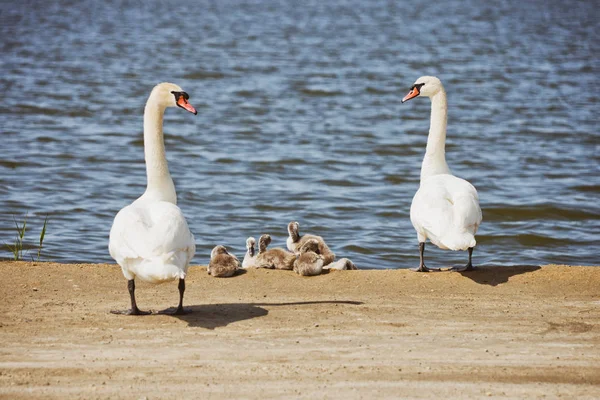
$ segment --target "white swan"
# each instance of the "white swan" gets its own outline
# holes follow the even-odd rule
[[[420,187],[414,197],[411,205],[410,216],[413,225],[417,232],[420,250],[420,266],[414,270],[424,272],[431,270],[425,266],[423,258],[426,238],[441,249],[468,250],[469,256],[467,266],[460,268],[452,268],[452,270],[463,271],[473,270],[472,259],[473,248],[476,244],[475,234],[482,220],[482,214],[479,204],[479,199],[475,187],[465,180],[453,176],[445,160],[445,147],[447,120],[447,106],[446,93],[440,80],[436,77],[424,76],[416,80],[409,93],[402,99],[402,103],[421,95],[431,98],[431,121],[425,156],[422,163]]]
[[[131,301],[131,310],[123,311],[113,311],[113,313],[135,315],[150,314],[138,309],[135,299],[135,277],[153,283],[161,283],[179,278],[180,299],[176,314],[183,314],[183,296],[185,289],[185,279],[189,263],[195,252],[195,240],[180,209],[176,205],[177,199],[174,185],[169,172],[165,151],[162,125],[164,112],[167,107],[177,106],[196,114],[194,107],[187,101],[189,97],[179,86],[169,83],[162,83],[154,87],[147,101],[144,112],[144,146],[147,177],[147,187],[145,193],[131,204],[120,210],[115,218],[110,232],[109,245],[109,253],[121,267],[128,284]]]

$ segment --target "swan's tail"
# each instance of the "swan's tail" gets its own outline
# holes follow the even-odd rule
[[[448,235],[441,240],[441,242],[445,248],[452,250],[466,250],[471,247],[476,247],[476,242],[475,238],[473,234],[469,232],[464,232],[462,233],[455,233],[451,235]]]
[[[455,250],[467,250],[468,248],[476,246],[476,241],[474,236],[477,231],[478,227],[481,222],[482,216],[477,197],[469,193],[455,196],[454,200],[453,212],[453,218],[447,234],[443,236],[441,241],[448,249]]]
[[[174,251],[152,258],[144,259],[141,263],[137,265],[136,272],[136,276],[146,281],[153,283],[160,283],[174,280],[175,279],[185,279],[187,272],[187,256],[185,252],[181,251]]]

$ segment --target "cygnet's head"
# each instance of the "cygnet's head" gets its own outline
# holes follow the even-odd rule
[[[402,99],[402,103],[403,103],[420,95],[428,97],[432,97],[439,92],[444,90],[443,86],[441,82],[437,77],[429,76],[423,76],[418,78],[415,82],[411,87],[409,93]]]
[[[184,109],[196,115],[197,113],[196,109],[188,102],[189,96],[181,87],[175,84],[165,82],[159,84],[154,87],[150,96],[151,99],[163,107],[174,107],[176,106]]]
[[[212,251],[211,252],[211,259],[215,258],[217,255],[224,254],[229,254],[225,246],[221,245],[217,245],[219,246],[214,247]]]
[[[291,237],[295,239],[299,237],[299,224],[297,221],[293,221],[288,224],[288,232],[290,236]]]
[[[272,239],[271,238],[269,234],[263,234],[259,239],[259,253],[265,252],[267,247],[271,242]]]
[[[319,252],[319,242],[315,239],[308,239],[302,246],[299,251],[299,253],[313,252],[318,254]]]
[[[256,241],[254,237],[248,237],[246,241],[246,247],[248,252],[252,255],[254,255]]]

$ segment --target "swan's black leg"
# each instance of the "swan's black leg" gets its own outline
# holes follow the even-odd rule
[[[110,312],[114,314],[131,315],[147,315],[151,312],[143,311],[139,310],[136,303],[135,296],[135,283],[134,279],[130,279],[132,280],[128,280],[128,290],[130,295],[131,301],[131,309],[122,311],[120,310],[113,310]]]
[[[462,272],[468,271],[472,271],[476,269],[472,264],[472,257],[473,247],[469,247],[468,250],[468,262],[466,266],[462,267],[454,267],[450,269],[451,271]]]
[[[435,269],[426,267],[424,263],[424,256],[425,242],[421,242],[419,243],[420,257],[420,264],[418,268],[411,268],[412,271],[418,272],[422,272],[439,271],[439,269]]]
[[[185,280],[181,278],[179,280],[178,286],[180,297],[178,307],[173,312],[173,307],[163,310],[158,312],[158,314],[173,315],[183,315],[187,314],[191,312],[191,310],[185,310],[183,307],[183,300],[185,289]]]
[[[178,287],[180,295],[180,299],[178,307],[174,314],[179,315],[181,315],[185,313],[183,306],[183,298],[185,290],[185,280],[180,278],[179,281]]]

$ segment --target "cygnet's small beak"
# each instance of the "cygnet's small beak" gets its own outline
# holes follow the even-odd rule
[[[177,105],[182,108],[194,114],[195,115],[197,115],[197,110],[188,102],[184,96],[179,96],[179,98],[177,100]]]
[[[418,87],[417,86],[413,86],[410,90],[408,94],[403,98],[401,102],[403,103],[418,96],[419,96],[420,92]]]

